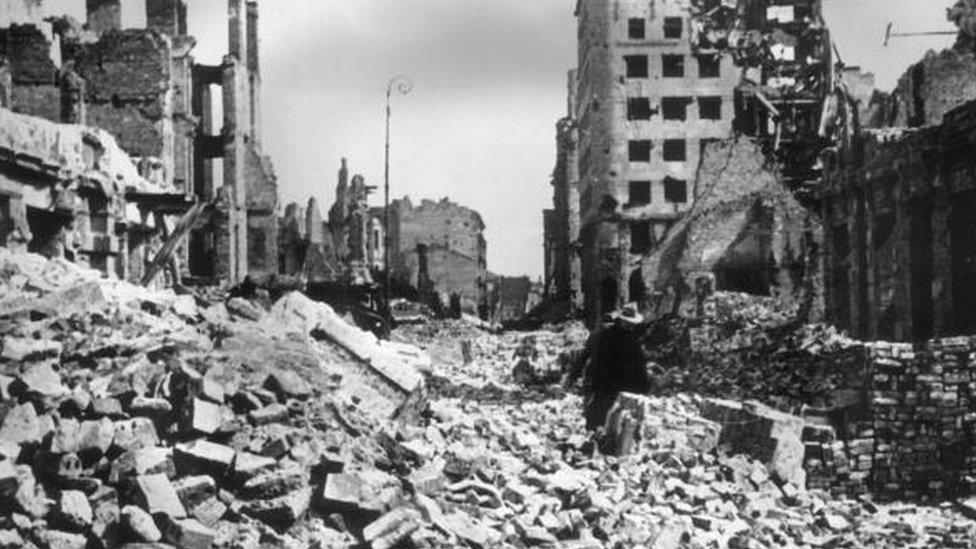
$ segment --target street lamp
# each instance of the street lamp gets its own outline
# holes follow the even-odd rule
[[[383,306],[388,319],[390,312],[390,286],[391,280],[390,257],[390,233],[389,229],[390,191],[389,173],[390,161],[390,133],[391,97],[395,91],[398,95],[405,96],[413,90],[413,84],[409,78],[403,75],[397,75],[389,80],[386,91],[386,112],[385,155],[384,188],[384,259],[383,263],[384,269]]]

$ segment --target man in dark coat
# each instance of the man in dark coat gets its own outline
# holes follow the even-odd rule
[[[564,385],[571,386],[581,375],[583,379],[584,413],[588,431],[603,427],[607,414],[620,392],[647,393],[652,386],[646,368],[647,358],[640,341],[640,336],[643,319],[635,305],[629,305],[605,319],[604,324],[590,336],[572,371],[565,378]]]

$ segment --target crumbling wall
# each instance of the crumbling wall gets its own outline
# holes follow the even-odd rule
[[[818,300],[819,289],[812,285],[820,230],[819,225],[780,182],[777,167],[771,164],[756,141],[748,138],[736,138],[713,143],[706,148],[694,189],[694,207],[672,230],[657,250],[642,262],[646,283],[658,296],[652,306],[659,315],[677,309],[702,277],[714,282],[715,289],[747,292],[762,295],[792,296],[812,301]]]
[[[37,116],[56,122],[61,121],[61,93],[58,83],[58,69],[51,57],[52,41],[35,25],[13,25],[7,28],[0,28],[0,58],[6,58],[10,77],[9,108],[15,112]]]
[[[976,181],[971,177],[974,164],[971,152],[976,141],[976,104],[970,103],[947,113],[941,125],[911,130],[877,130],[863,133],[856,147],[825,155],[825,176],[821,191],[824,223],[829,235],[824,242],[824,263],[829,320],[860,338],[896,341],[924,341],[930,338],[971,334],[976,328],[976,292],[971,290],[976,282],[976,230],[972,221],[976,216]]]
[[[155,31],[143,30],[104,33],[95,44],[78,44],[74,58],[74,68],[87,84],[86,96],[88,123],[115,133],[122,149],[136,157],[154,157],[166,160],[165,168],[168,178],[173,175],[172,154],[175,145],[172,121],[171,83],[172,52],[169,40]]]
[[[961,52],[947,49],[940,52],[929,51],[923,59],[910,67],[901,78],[896,88],[891,95],[885,108],[884,127],[911,127],[932,126],[941,124],[945,114],[969,101],[976,99],[976,55],[972,52]]]
[[[427,249],[428,274],[434,285],[434,291],[442,295],[457,294],[461,296],[466,311],[476,311],[484,296],[484,287],[487,271],[485,239],[483,235],[484,223],[479,213],[471,209],[451,202],[445,198],[438,202],[424,199],[416,208],[407,197],[392,204],[391,263],[394,275],[400,280],[418,289],[420,260],[417,249],[420,245]]]
[[[245,168],[246,196],[248,215],[248,272],[258,276],[274,274],[278,271],[277,262],[278,258],[277,185],[276,178],[269,158],[260,154],[253,146],[247,146],[247,160]]]

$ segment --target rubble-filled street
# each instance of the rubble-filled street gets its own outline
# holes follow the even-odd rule
[[[100,0],[0,0],[0,549],[605,549],[976,548],[976,0]]]
[[[0,249],[0,320],[3,324],[2,476],[1,546],[74,548],[162,543],[183,547],[425,547],[971,547],[976,525],[950,504],[878,503],[869,496],[845,500],[790,480],[789,455],[767,463],[722,448],[723,425],[703,418],[702,411],[723,402],[689,395],[625,398],[616,415],[640,421],[631,452],[619,458],[599,454],[582,426],[580,398],[555,384],[515,382],[512,366],[528,355],[536,370],[558,369],[559,356],[581,344],[587,332],[574,324],[536,333],[491,333],[472,321],[440,321],[398,329],[394,351],[335,316],[330,309],[293,294],[270,306],[262,301],[144,290],[123,282],[102,281],[96,272],[33,255],[9,254]],[[400,379],[383,392],[362,388],[367,353],[402,355]],[[428,393],[411,418],[408,390]],[[427,382],[404,375],[412,362]],[[399,422],[385,417],[396,402]],[[410,342],[432,353],[429,361]],[[775,441],[774,432],[755,433]],[[462,348],[470,346],[467,365]]]

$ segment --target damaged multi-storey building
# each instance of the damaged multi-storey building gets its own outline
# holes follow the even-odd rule
[[[639,1],[579,0],[576,7],[579,29],[579,58],[571,116],[561,125],[572,127],[578,181],[580,282],[584,308],[591,319],[626,302],[639,302],[645,310],[660,304],[663,297],[680,295],[692,276],[706,275],[715,288],[769,294],[790,289],[775,286],[780,272],[798,269],[795,263],[809,258],[804,242],[783,242],[789,249],[772,250],[774,219],[790,219],[806,225],[791,201],[789,216],[770,214],[754,186],[729,184],[711,185],[729,194],[717,196],[699,184],[717,175],[701,173],[702,160],[710,154],[727,156],[733,148],[715,142],[748,138],[758,145],[738,150],[760,155],[759,168],[770,173],[778,187],[802,193],[818,175],[817,156],[825,141],[819,129],[823,103],[832,91],[833,68],[829,37],[820,14],[820,1],[737,0],[673,0]],[[724,223],[732,238],[702,244],[705,255],[689,262],[704,272],[689,273],[673,268],[690,249],[679,242],[711,219],[719,202],[738,223]],[[557,199],[551,216],[554,233],[565,208],[566,201]],[[729,176],[721,162],[712,162],[720,179]],[[692,215],[697,199],[712,201]],[[552,265],[553,276],[568,267]]]
[[[261,82],[258,41],[258,9],[255,1],[228,0],[229,51],[219,66],[196,64],[191,54],[196,40],[188,35],[185,0],[145,0],[146,29],[122,29],[120,0],[86,0],[87,20],[84,26],[68,16],[42,19],[37,0],[4,0],[7,27],[0,29],[0,78],[0,94],[11,111],[58,122],[95,126],[113,135],[120,148],[132,158],[144,179],[174,191],[163,196],[150,193],[128,193],[127,199],[144,210],[172,221],[191,212],[201,212],[194,205],[209,203],[211,215],[174,226],[169,238],[189,237],[172,257],[182,259],[173,272],[182,279],[210,283],[221,281],[239,282],[249,275],[268,275],[277,273],[277,184],[270,162],[261,150],[260,105]],[[224,116],[218,127],[213,114],[220,109]]]
[[[825,169],[820,196],[825,233],[824,264],[828,320],[862,339],[921,342],[936,337],[976,333],[976,179],[973,175],[976,138],[976,56],[972,47],[974,38],[963,29],[956,47],[937,53],[931,52],[909,68],[890,95],[877,94],[865,109],[851,93],[842,98],[850,113],[867,112],[866,117],[839,117],[836,124],[845,136],[823,154]],[[967,12],[955,11],[957,24]]]

